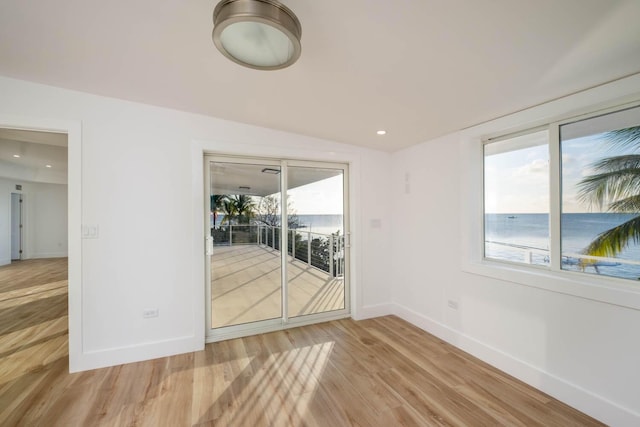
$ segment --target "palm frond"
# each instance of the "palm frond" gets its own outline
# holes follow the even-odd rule
[[[603,158],[593,163],[591,167],[600,172],[611,171],[616,171],[634,169],[640,168],[640,154],[625,154],[616,156]]]
[[[632,196],[612,202],[607,209],[612,212],[627,213],[636,213],[640,212],[640,193]]]
[[[627,247],[632,240],[636,244],[640,243],[640,215],[629,220],[598,235],[582,252],[587,255],[606,257],[615,257]]]
[[[640,151],[640,126],[636,126],[632,127],[605,132],[604,137],[611,145],[611,150],[622,148],[632,148]]]
[[[595,205],[601,208],[620,199],[632,197],[640,194],[640,167],[638,168],[616,169],[591,175],[584,178],[577,184],[579,200],[592,206]]]

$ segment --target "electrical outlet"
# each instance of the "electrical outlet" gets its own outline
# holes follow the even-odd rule
[[[457,310],[459,306],[458,301],[454,300],[448,300],[448,307],[452,309]]]
[[[143,318],[151,318],[158,317],[159,315],[159,310],[158,308],[154,308],[152,309],[144,309],[143,312]]]

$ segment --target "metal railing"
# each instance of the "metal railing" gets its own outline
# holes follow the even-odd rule
[[[336,234],[325,234],[295,229],[290,229],[287,234],[287,240],[288,254],[296,261],[300,261],[310,266],[321,270],[333,277],[344,277],[345,265],[345,249],[344,236]],[[251,245],[258,245],[280,251],[281,247],[280,241],[281,227],[258,224],[254,225],[226,225],[210,231],[216,246]]]
[[[599,272],[598,267],[606,266],[611,267],[622,265],[629,265],[640,266],[640,261],[618,258],[594,256],[577,253],[562,252],[561,260],[563,265],[576,265],[586,267],[593,267],[598,274]],[[490,241],[486,240],[484,245],[494,245],[508,248],[522,254],[522,260],[514,260],[528,264],[549,264],[549,250],[547,249],[508,243],[504,242]],[[543,262],[539,262],[541,257]]]

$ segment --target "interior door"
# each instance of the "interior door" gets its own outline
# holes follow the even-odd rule
[[[20,260],[22,255],[22,195],[17,193],[11,193],[11,260]]]
[[[348,316],[348,250],[345,244],[347,229],[346,201],[347,165],[318,164],[309,162],[205,156],[206,208],[205,216],[207,247],[206,265],[207,287],[207,342],[285,328],[298,323],[310,323]]]

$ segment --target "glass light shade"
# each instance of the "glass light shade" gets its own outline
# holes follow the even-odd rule
[[[244,63],[251,64],[258,67],[275,67],[286,63],[292,58],[294,51],[294,46],[288,36],[281,31],[264,23],[247,21],[248,22],[237,22],[226,27],[222,32],[220,36],[220,40],[222,45],[227,52],[236,59]]]
[[[301,54],[301,25],[297,18],[290,9],[275,0],[222,0],[215,8],[213,16],[214,25],[213,36],[214,43],[220,52],[233,61],[246,67],[263,70],[274,70],[284,68],[294,63]]]

